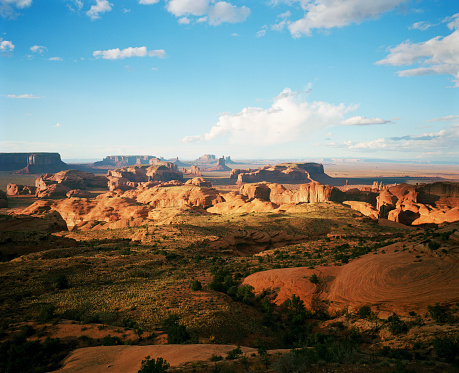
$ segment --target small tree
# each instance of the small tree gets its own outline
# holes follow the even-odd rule
[[[167,371],[170,366],[162,357],[158,357],[155,361],[155,359],[150,359],[150,356],[147,356],[141,363],[141,367],[138,371],[138,373],[163,373]]]

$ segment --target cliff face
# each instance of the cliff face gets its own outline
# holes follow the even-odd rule
[[[92,165],[95,167],[110,167],[119,168],[127,166],[140,165],[147,165],[160,160],[156,156],[143,155],[136,155],[134,156],[107,156],[101,161],[96,162]]]
[[[67,164],[62,161],[59,153],[0,153],[0,171],[17,171],[17,173],[43,173],[58,172],[68,168]]]

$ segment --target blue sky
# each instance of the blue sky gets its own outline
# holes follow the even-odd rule
[[[55,151],[61,153],[63,159],[82,158],[95,159],[114,154],[145,154],[193,159],[203,154],[230,155],[233,159],[262,158],[379,158],[401,160],[456,162],[459,158],[459,0],[226,0],[0,0],[0,152]]]

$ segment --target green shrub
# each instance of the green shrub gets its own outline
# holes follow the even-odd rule
[[[310,276],[309,281],[314,284],[318,284],[319,283],[319,279],[317,275],[316,274],[312,274],[314,275]]]
[[[166,319],[162,322],[162,326],[168,335],[168,344],[181,344],[185,343],[190,340],[191,336],[190,334],[184,325],[180,325],[179,322],[180,319],[178,315],[172,314]]]
[[[359,318],[365,319],[372,315],[372,313],[371,308],[367,305],[361,307],[360,308],[357,313],[357,314]]]
[[[407,324],[401,320],[400,319],[396,314],[394,314],[388,318],[389,324],[388,329],[391,333],[395,335],[405,333],[407,333],[409,329]]]
[[[155,359],[151,359],[148,355],[141,363],[141,367],[138,371],[138,373],[163,373],[167,371],[170,366],[162,357],[158,357],[155,361]]]
[[[198,280],[194,280],[192,283],[191,287],[192,291],[197,291],[202,290],[202,285],[200,281]]]
[[[459,335],[447,337],[441,337],[437,338],[433,341],[433,345],[435,350],[438,357],[443,358],[448,362],[459,366]]]
[[[54,287],[57,289],[61,290],[69,288],[69,283],[67,277],[64,275],[59,275],[54,282]]]
[[[46,304],[42,306],[39,312],[38,319],[38,320],[42,322],[46,322],[52,320],[55,316],[54,312],[55,312],[56,307],[54,305],[50,304]]]
[[[233,360],[237,358],[243,354],[241,347],[238,345],[235,349],[228,351],[227,354],[226,359],[229,360]]]
[[[436,321],[441,323],[452,322],[454,321],[454,318],[451,313],[447,306],[442,306],[438,303],[437,302],[435,306],[428,306],[428,312],[432,318]]]

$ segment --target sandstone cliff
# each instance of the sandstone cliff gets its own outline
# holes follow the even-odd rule
[[[231,171],[231,168],[227,166],[226,166],[224,157],[220,157],[222,158],[219,158],[217,164],[213,167],[207,169],[207,171]]]

